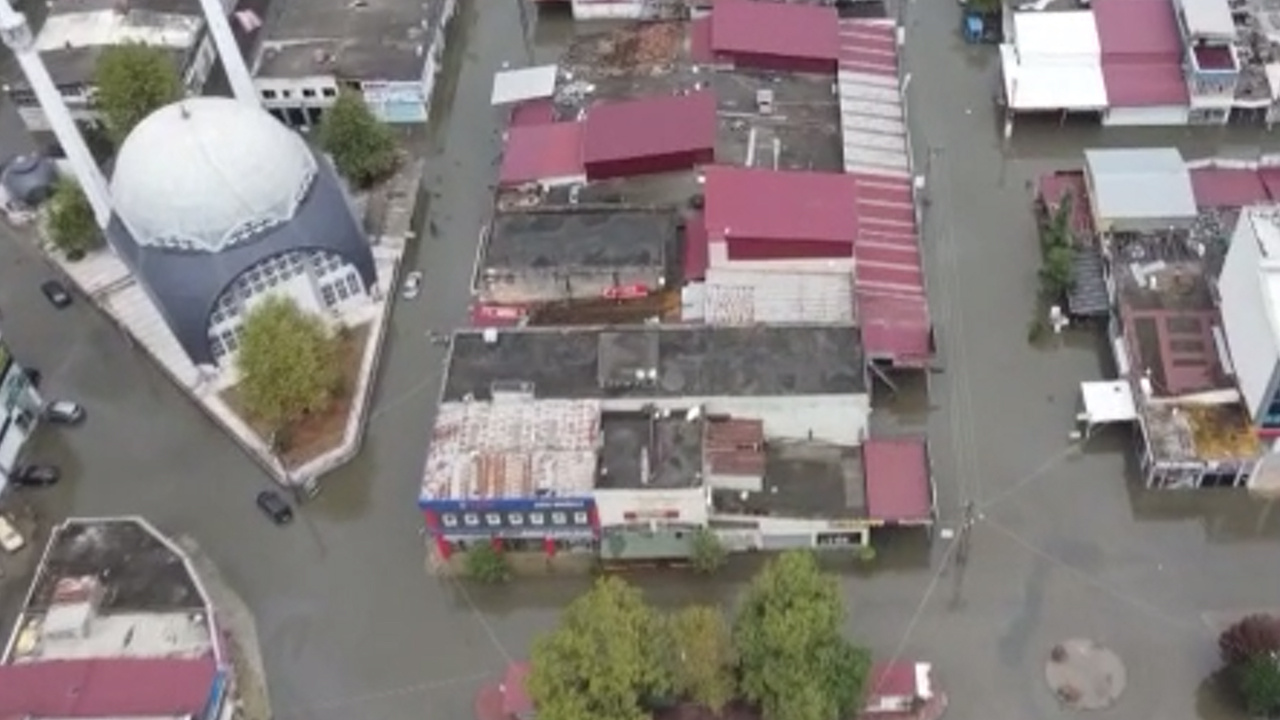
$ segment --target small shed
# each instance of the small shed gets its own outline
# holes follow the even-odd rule
[[[1100,232],[1146,232],[1190,228],[1199,216],[1189,170],[1179,151],[1173,148],[1145,148],[1141,149],[1086,149],[1086,179],[1095,226]]]

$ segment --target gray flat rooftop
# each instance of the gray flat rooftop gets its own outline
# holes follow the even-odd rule
[[[81,521],[70,520],[54,529],[45,561],[39,568],[27,610],[43,612],[48,609],[57,583],[62,578],[92,576],[98,578],[105,591],[101,606],[102,612],[173,612],[204,609],[203,600],[182,559],[143,525],[126,519]]]
[[[428,44],[444,21],[445,0],[273,0],[271,16],[254,65],[254,75],[291,78],[328,75],[347,80],[383,80],[416,81],[421,79]]]
[[[860,449],[852,446],[840,446],[814,442],[785,442],[771,441],[766,444],[766,460],[763,492],[753,493],[725,490],[713,490],[713,503],[719,513],[799,518],[863,518],[867,515],[864,471]]]
[[[601,470],[596,487],[607,489],[622,488],[684,488],[700,486],[702,479],[704,424],[702,420],[687,421],[683,412],[674,412],[665,417],[650,412],[606,413],[602,418],[603,447],[601,451]]]
[[[495,216],[481,259],[481,269],[545,269],[574,267],[595,269],[648,267],[665,268],[667,248],[671,246],[677,233],[675,213],[669,211],[613,210],[562,210],[504,213]]]
[[[461,331],[454,336],[442,394],[443,401],[492,398],[494,387],[518,386],[540,398],[633,398],[771,396],[816,394],[860,394],[866,391],[864,355],[857,327],[791,325],[768,327],[664,327],[524,329],[490,331],[491,342],[479,331]]]
[[[717,163],[769,169],[832,172],[844,172],[840,119],[840,107],[833,78],[797,74],[735,71],[719,71],[711,75],[711,84],[718,98],[719,128],[716,151]],[[757,93],[762,90],[772,91],[774,110],[766,116],[758,111]]]

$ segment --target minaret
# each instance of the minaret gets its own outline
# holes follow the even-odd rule
[[[25,16],[11,7],[8,0],[0,0],[0,38],[6,46],[12,50],[52,129],[68,160],[101,229],[106,230],[112,214],[112,205],[106,180],[83,138],[63,99],[36,50],[32,33]]]
[[[234,96],[237,101],[261,108],[261,102],[244,59],[237,44],[221,0],[199,0],[211,36]]]

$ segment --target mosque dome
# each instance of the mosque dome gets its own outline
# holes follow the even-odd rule
[[[302,138],[264,111],[225,97],[195,97],[164,106],[144,119],[129,135],[118,152],[110,185],[114,208],[139,245],[216,253],[259,236],[262,231],[291,220],[317,175],[316,159]]]

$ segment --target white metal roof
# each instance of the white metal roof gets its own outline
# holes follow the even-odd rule
[[[1188,33],[1193,37],[1232,39],[1236,38],[1236,30],[1228,0],[1178,0]]]
[[[703,321],[713,325],[725,325],[799,323],[848,323],[853,321],[853,283],[851,275],[836,273],[793,273],[715,268],[709,268],[704,288]]]
[[[1081,391],[1086,419],[1090,425],[1099,425],[1113,423],[1132,422],[1137,419],[1137,410],[1130,383],[1121,380],[1093,381],[1081,383]]]
[[[69,48],[100,47],[132,43],[180,49],[193,47],[204,22],[199,15],[186,15],[146,12],[120,12],[110,9],[96,11],[55,14],[47,17],[36,38],[36,49],[41,52],[55,51]]]
[[[1100,63],[1101,46],[1095,18],[1091,10],[1056,12],[1015,12],[1013,42],[1022,62],[1028,63],[1036,59],[1075,59],[1092,58],[1095,63]]]
[[[533,99],[548,98],[554,94],[557,77],[557,65],[545,65],[541,66],[501,71],[495,74],[491,102],[495,106],[506,105]]]
[[[1095,58],[1060,56],[1048,59],[1043,56],[1034,57],[1029,61],[1021,61],[1014,45],[1001,45],[1002,71],[1005,95],[1010,108],[1017,111],[1056,110],[1101,110],[1109,106],[1106,85],[1100,62]]]
[[[1198,212],[1189,172],[1179,151],[1174,148],[1119,148],[1115,149],[1087,149],[1085,156],[1092,187],[1091,201],[1098,217],[1111,220],[1163,218],[1195,218]]]

